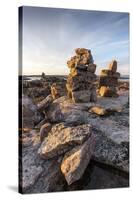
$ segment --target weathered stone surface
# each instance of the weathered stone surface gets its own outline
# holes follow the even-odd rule
[[[118,97],[118,94],[117,96],[116,91],[113,87],[113,90],[111,87],[101,86],[100,90],[99,91],[100,96],[105,97]]]
[[[55,99],[56,99],[62,96],[66,95],[66,86],[64,82],[64,85],[61,81],[61,83],[53,83],[51,86],[51,94],[54,100]]]
[[[48,159],[59,156],[69,150],[76,145],[82,144],[86,139],[90,137],[91,133],[91,126],[88,124],[81,125],[73,127],[67,127],[63,124],[65,123],[62,123],[54,125],[48,135],[48,137],[44,138],[44,140],[40,147],[38,152],[44,159]]]
[[[118,61],[114,60],[109,64],[109,68],[112,72],[116,72],[117,70],[117,62]]]
[[[103,87],[101,86],[107,86],[108,88],[108,86],[112,87],[116,87],[118,84],[118,79],[112,76],[112,77],[105,76],[101,76],[100,79],[100,81],[99,86]]]
[[[43,125],[47,122],[46,115],[45,118],[41,121],[34,127],[39,130],[40,130],[40,129],[42,126]]]
[[[71,60],[68,61],[67,64],[70,69],[70,73],[68,77],[66,87],[68,91],[68,97],[72,99],[74,103],[75,102],[87,102],[91,100],[92,101],[96,101],[96,91],[93,92],[92,90],[96,90],[95,87],[93,87],[94,82],[96,81],[96,75],[94,74],[96,69],[96,65],[94,64],[93,63],[93,58],[90,50],[83,48],[78,48],[74,51],[76,52],[76,56],[72,57]],[[78,99],[78,94],[79,92],[82,96],[81,95]],[[84,91],[86,90],[86,96],[84,92]],[[91,89],[91,93],[90,91]],[[91,95],[91,99],[90,97]]]
[[[118,139],[120,141],[121,136],[124,134],[126,134],[127,136],[129,130],[127,130],[120,132],[119,131],[114,133],[114,132],[111,134],[116,134],[117,138],[116,142],[101,132],[100,133],[100,128],[98,132],[95,131],[96,139],[95,149],[93,155],[93,159],[101,163],[107,164],[126,172],[129,172],[129,143],[125,141],[124,141],[125,139],[123,138],[123,142],[119,142],[118,143]],[[106,129],[107,131],[107,126]],[[123,128],[122,126],[121,128]]]
[[[43,141],[45,137],[47,137],[49,131],[51,130],[52,126],[50,123],[46,123],[41,127],[40,132],[40,141],[42,142]]]
[[[22,98],[22,107],[23,117],[22,124],[23,128],[33,128],[35,124],[39,123],[42,119],[42,117],[38,111],[37,112],[37,107],[32,101],[29,97],[23,95]]]
[[[118,72],[114,73],[113,73],[112,77],[115,78],[119,79],[120,77],[120,73]]]
[[[66,180],[68,184],[69,185],[78,180],[81,178],[90,160],[92,154],[94,150],[95,141],[94,136],[92,133],[91,135],[88,140],[87,140],[81,145],[77,146],[70,151],[66,153],[61,164],[61,170],[64,175]]]
[[[90,102],[90,100],[91,92],[88,90],[82,90],[78,91],[73,91],[72,94],[72,99],[74,103],[83,103]]]
[[[91,91],[90,100],[90,102],[96,102],[97,100],[97,96],[96,87],[94,90],[94,85],[93,88],[89,91]]]
[[[92,107],[90,110],[89,108],[89,112],[91,112],[101,116],[108,115],[112,114],[116,112],[121,112],[122,110],[122,108],[106,108],[99,106],[96,106]]]
[[[109,69],[103,69],[102,71],[101,69],[100,76],[108,76],[108,77],[112,76],[113,72]]]
[[[73,103],[71,99],[69,99],[66,97],[60,97],[59,99],[55,100],[47,110],[46,115],[48,120],[52,123],[66,122],[65,123],[65,124],[70,125],[78,125],[86,123],[86,121],[89,116],[88,109],[92,106],[94,106],[94,103],[89,102],[88,104]]]
[[[19,159],[23,159],[21,161],[22,165],[20,165],[20,182],[19,182],[22,193],[34,193],[47,192],[58,191],[62,191],[65,183],[64,178],[61,172],[60,167],[62,159],[62,157],[56,158],[57,159],[52,159],[49,161],[44,161],[44,159],[41,159],[37,153],[38,148],[40,144],[39,142],[38,144],[34,145],[30,145],[22,148],[22,158]]]
[[[110,69],[105,69],[101,70],[100,78],[99,83],[99,89],[100,87],[99,93],[101,96],[110,97],[118,97],[117,90],[116,92],[116,88],[118,85],[118,78],[120,78],[120,73],[116,72],[117,70],[117,61],[114,60],[110,63],[109,68]]]
[[[39,111],[43,111],[45,109],[51,104],[53,100],[52,95],[48,95],[47,97],[37,104],[37,108]]]
[[[90,73],[95,73],[96,69],[96,65],[91,63],[91,65],[90,63],[87,67],[87,71],[92,72]]]
[[[28,87],[30,88],[26,89],[26,93],[24,89],[24,94],[25,94],[29,97],[36,101],[36,98],[38,103],[38,97],[40,101],[41,98],[41,100],[47,97],[50,93],[50,87],[48,86],[44,87]]]

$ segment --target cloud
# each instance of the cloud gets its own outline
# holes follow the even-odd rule
[[[106,63],[115,58],[119,61],[123,60],[125,64],[121,69],[129,65],[129,62],[127,58],[129,53],[129,38],[128,15],[127,13],[88,11],[75,10],[59,9],[24,7],[24,13],[23,36],[23,63],[24,73],[33,73],[33,72],[37,74],[43,71],[47,74],[68,74],[68,70],[66,64],[67,60],[74,54],[74,48],[80,47],[91,48],[93,56],[96,63],[99,66]]]

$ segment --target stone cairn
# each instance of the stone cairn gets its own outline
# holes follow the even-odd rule
[[[117,62],[118,61],[114,60],[109,64],[108,69],[105,69],[101,70],[99,84],[99,92],[100,96],[107,97],[118,97],[117,91],[116,88],[118,85],[118,79],[120,78],[120,74],[121,73],[117,72]]]
[[[54,100],[62,96],[66,95],[66,91],[65,82],[59,82],[57,83],[53,83],[51,86],[51,94]]]
[[[67,80],[66,86],[68,93],[68,97],[72,99],[73,102],[77,103],[82,102],[86,103],[87,102],[95,102],[97,99],[95,83],[96,79],[95,70],[96,72],[96,66],[94,63],[92,55],[90,50],[83,48],[76,48],[75,51],[76,55],[73,57],[67,62],[68,68],[70,68],[70,73]]]

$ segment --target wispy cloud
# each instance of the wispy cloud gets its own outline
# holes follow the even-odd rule
[[[107,62],[108,62],[115,58],[117,59],[119,64],[120,64],[119,69],[124,72],[128,70],[124,69],[129,66],[129,60],[128,56],[129,52],[129,35],[128,14],[126,13],[107,12],[89,11],[58,9],[28,7],[24,7],[24,13],[23,36],[24,36],[23,43],[23,68],[24,73],[40,73],[43,71],[47,74],[67,74],[68,71],[66,63],[69,58],[74,54],[74,49],[78,47],[83,47],[91,49],[97,66],[97,71],[99,71],[102,65],[106,66]],[[122,63],[126,63],[123,65]]]

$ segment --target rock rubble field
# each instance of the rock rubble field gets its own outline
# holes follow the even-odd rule
[[[112,61],[108,70],[102,70],[99,78],[95,75],[96,67],[90,50],[78,47],[75,51],[76,55],[66,63],[70,70],[70,74],[66,77],[52,76],[51,77],[44,74],[40,80],[23,80],[22,87],[23,87],[22,104],[22,130],[19,137],[19,143],[22,150],[19,158],[20,162],[20,168],[19,172],[20,180],[20,188],[23,193],[34,193],[60,191],[65,191],[67,186],[69,187],[81,180],[84,175],[85,171],[89,169],[90,162],[93,161],[117,170],[127,174],[129,173],[129,87],[128,83],[119,82],[120,75],[117,71],[117,61]]]

